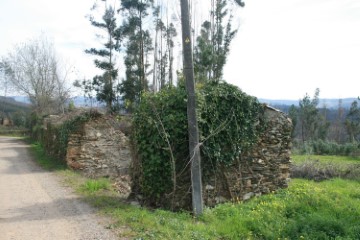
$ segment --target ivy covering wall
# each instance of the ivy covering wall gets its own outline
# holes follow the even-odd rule
[[[171,208],[176,208],[178,196],[189,198],[190,186],[188,138],[187,123],[187,101],[186,90],[182,87],[166,89],[156,94],[150,93],[143,95],[141,103],[133,118],[134,140],[138,158],[135,164],[134,185],[139,194],[143,195],[146,204]],[[264,108],[255,98],[247,95],[235,86],[221,82],[219,83],[210,83],[197,87],[197,111],[200,137],[203,177],[211,176],[219,166],[229,166],[240,156],[241,152],[247,149],[256,142],[264,124],[262,117]]]

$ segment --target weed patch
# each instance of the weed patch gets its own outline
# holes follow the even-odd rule
[[[111,186],[110,180],[102,178],[100,179],[91,179],[86,181],[80,188],[81,191],[87,193],[94,193],[101,190],[110,190]]]
[[[294,163],[291,170],[291,178],[302,178],[311,180],[320,181],[329,179],[334,178],[340,178],[353,180],[360,181],[360,157],[348,157],[336,156],[312,156],[298,155],[293,157]]]

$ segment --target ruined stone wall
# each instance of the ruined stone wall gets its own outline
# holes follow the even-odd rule
[[[67,121],[71,121],[82,115],[89,114],[81,110],[80,112],[58,116],[52,115],[45,119],[43,128],[42,141],[45,148],[49,154],[58,158],[64,159],[70,168],[77,170],[90,177],[112,177],[127,176],[131,160],[130,145],[129,140],[125,133],[128,133],[128,129],[123,123],[118,121],[111,116],[107,116],[97,113],[90,117],[85,117],[86,120],[80,121],[75,121],[73,124],[77,126],[73,128],[68,135],[66,144],[62,147],[61,140],[63,133],[61,128]]]
[[[243,153],[236,163],[230,167],[220,167],[217,172],[216,176],[212,177],[209,181],[204,182],[204,200],[207,205],[212,206],[218,203],[231,200],[246,200],[252,197],[272,192],[280,188],[286,188],[289,180],[290,172],[291,136],[292,122],[284,113],[267,106],[265,110],[266,129],[255,146],[247,152]]]
[[[84,123],[81,129],[69,135],[68,145],[66,159],[68,166],[76,170],[80,170],[88,176],[95,177],[116,177],[128,174],[128,172],[131,160],[130,145],[128,137],[119,129],[116,122],[110,117],[101,117],[90,120]]]
[[[286,187],[289,180],[290,170],[291,131],[292,127],[291,120],[283,113],[275,109],[269,107],[265,107],[265,115],[266,129],[260,137],[258,143],[254,145],[252,149],[243,153],[239,159],[231,167],[218,166],[214,175],[203,179],[203,194],[206,206],[213,206],[222,202],[234,200],[246,200],[254,196],[258,196],[264,194]],[[132,161],[131,146],[128,138],[124,133],[128,127],[122,129],[120,125],[112,117],[100,116],[91,119],[85,122],[69,135],[66,157],[66,161],[69,167],[81,171],[85,174],[92,177],[99,177],[106,176],[117,177],[127,175]],[[175,195],[177,208],[186,208],[191,205],[191,193],[188,180],[184,178],[185,186],[177,186],[187,192],[177,191],[176,196]],[[52,144],[56,144],[56,137],[54,135]],[[181,185],[181,178],[177,183]]]

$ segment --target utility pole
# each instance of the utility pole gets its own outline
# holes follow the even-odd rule
[[[188,122],[189,144],[189,149],[191,165],[192,198],[193,210],[194,215],[197,216],[201,215],[203,211],[202,184],[201,169],[201,163],[199,147],[199,139],[198,126],[196,116],[196,107],[194,75],[193,58],[190,27],[189,8],[188,0],[181,0],[181,13],[182,33],[183,55],[183,71],[185,79],[186,84],[187,96],[187,112]]]

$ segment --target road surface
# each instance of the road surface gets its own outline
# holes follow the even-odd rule
[[[0,240],[106,240],[119,239],[110,231],[104,227],[109,221],[104,218],[97,215],[91,207],[81,201],[80,197],[73,193],[71,189],[62,186],[60,177],[43,170],[34,163],[28,153],[28,146],[18,139],[7,137],[0,137]]]

